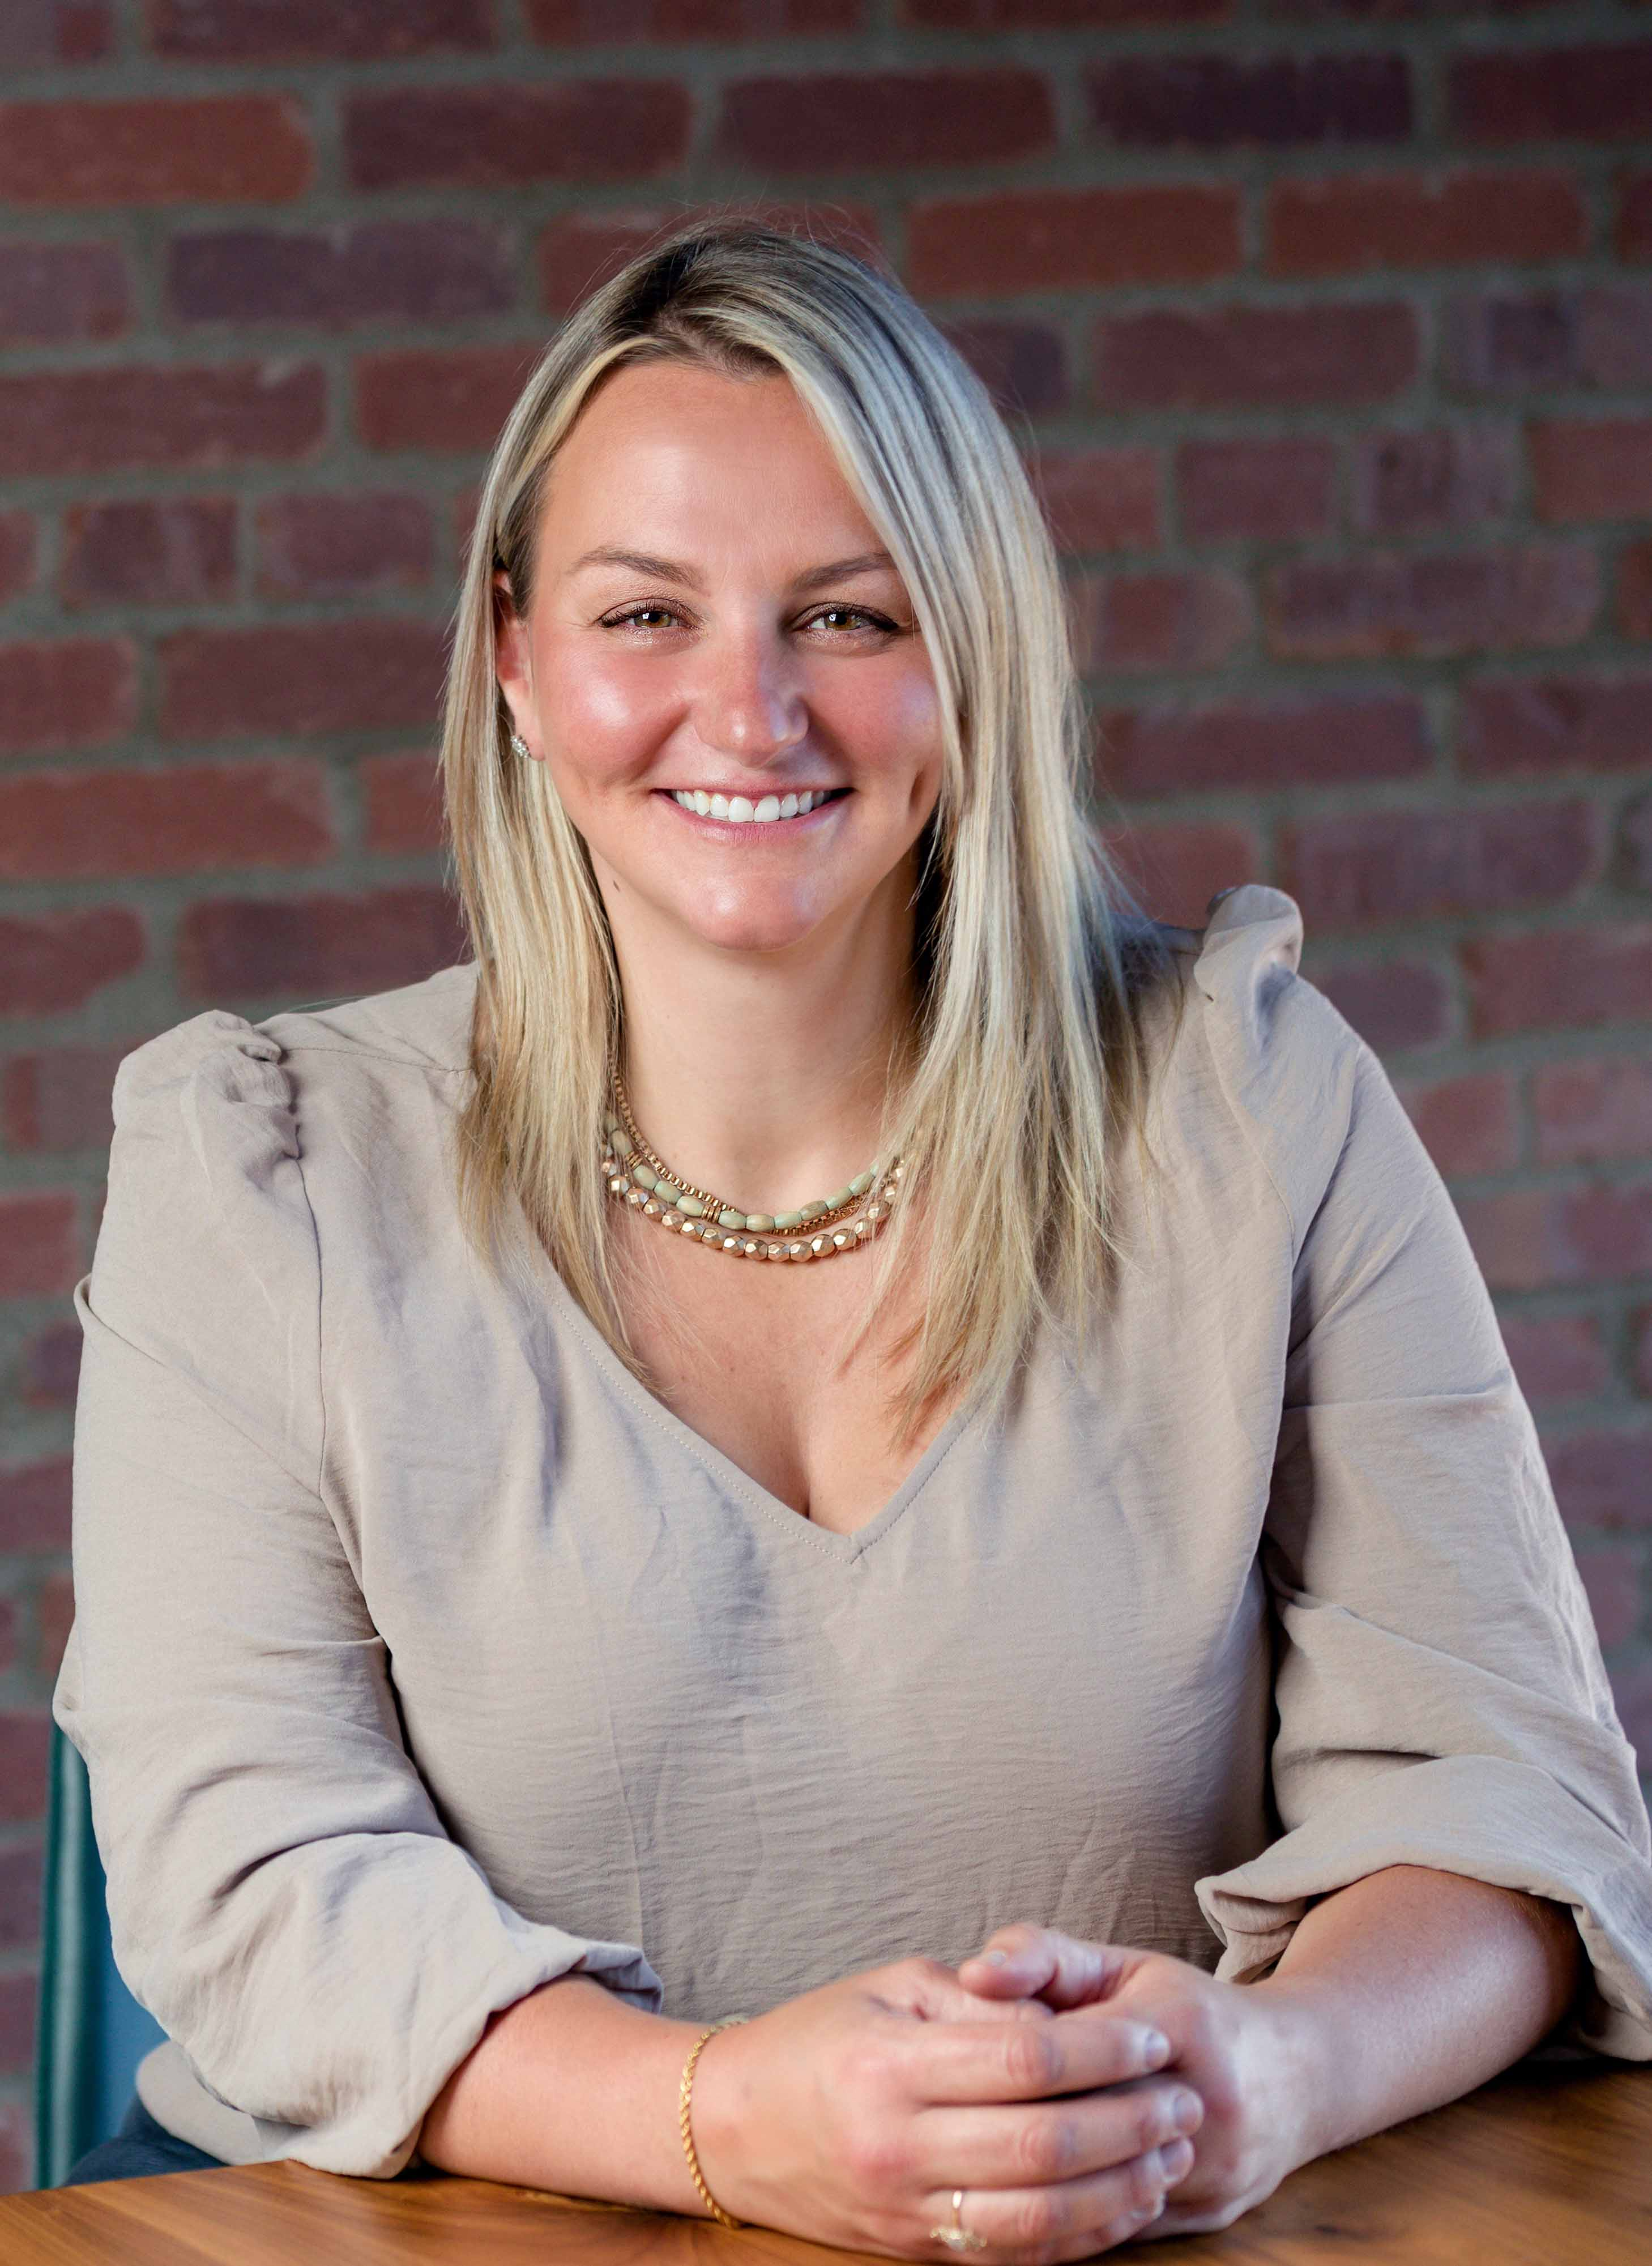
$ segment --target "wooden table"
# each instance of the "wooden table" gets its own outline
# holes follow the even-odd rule
[[[1146,2266],[1277,2266],[1349,2261],[1369,2266],[1644,2266],[1652,2259],[1652,2068],[1578,2064],[1511,2072],[1463,2100],[1306,2167],[1226,2233],[1163,2240],[1137,2251]],[[832,2266],[848,2255],[756,2228],[730,2233],[706,2223],[575,2202],[526,2190],[440,2175],[385,2182],[348,2179],[281,2163],[106,2183],[0,2198],[0,2262],[21,2266],[380,2266],[412,2259],[454,2266]]]

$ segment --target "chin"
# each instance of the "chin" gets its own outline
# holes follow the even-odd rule
[[[737,953],[778,953],[804,941],[819,925],[828,909],[814,902],[799,903],[795,896],[765,897],[763,894],[732,891],[710,901],[703,898],[678,909],[678,917],[702,942],[720,949]]]

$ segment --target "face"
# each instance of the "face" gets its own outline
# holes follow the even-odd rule
[[[550,771],[561,801],[585,840],[616,931],[640,925],[736,953],[778,953],[909,905],[915,878],[914,845],[939,793],[942,747],[937,691],[905,587],[787,378],[735,379],[691,364],[654,363],[620,368],[586,405],[552,464],[538,533],[536,587],[525,621],[501,607],[498,675],[519,732]]]

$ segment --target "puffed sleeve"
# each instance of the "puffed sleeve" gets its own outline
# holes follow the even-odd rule
[[[1277,1623],[1272,1784],[1282,1834],[1253,1860],[1195,1884],[1202,1908],[1224,1945],[1217,1975],[1245,1981],[1272,1965],[1311,1901],[1390,1864],[1428,1866],[1556,1900],[1574,1911],[1589,1963],[1576,1999],[1553,2044],[1652,2059],[1652,1839],[1632,1751],[1617,1719],[1592,1620],[1526,1403],[1513,1376],[1484,1281],[1446,1189],[1375,1055],[1295,968],[1302,934],[1296,904],[1281,892],[1249,886],[1217,910],[1195,976],[1222,1079],[1293,1219],[1296,1255],[1281,1418],[1261,1553]]]
[[[651,2010],[662,1994],[642,1951],[530,1922],[494,1894],[479,1863],[446,1835],[401,1737],[387,1656],[321,1493],[325,1407],[318,1360],[320,1263],[291,1085],[277,1039],[233,1014],[212,1010],[127,1056],[117,1074],[107,1199],[91,1269],[74,1291],[84,1339],[72,1464],[75,1625],[55,1696],[55,1717],[87,1762],[118,1968],[212,2094],[252,2117],[266,2151],[335,2172],[389,2178],[412,2158],[423,2114],[495,2011],[576,1967]]]

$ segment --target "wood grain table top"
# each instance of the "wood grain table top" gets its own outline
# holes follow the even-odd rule
[[[1629,2266],[1652,2262],[1652,2066],[1582,2064],[1513,2071],[1460,2101],[1307,2166],[1226,2232],[1131,2247],[1151,2266]],[[730,2233],[706,2223],[589,2204],[477,2181],[436,2176],[383,2182],[336,2176],[284,2162],[98,2184],[0,2198],[0,2261],[12,2266],[384,2266],[409,2259],[464,2266],[829,2266],[849,2256],[756,2227]]]

